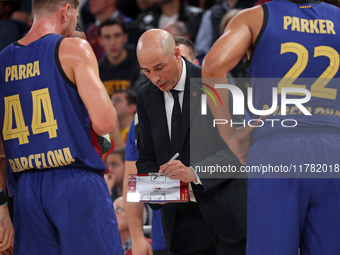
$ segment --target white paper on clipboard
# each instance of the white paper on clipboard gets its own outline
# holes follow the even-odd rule
[[[189,197],[188,194],[188,184],[182,182],[178,180],[172,180],[165,176],[160,176],[155,179],[155,176],[139,175],[130,175],[129,178],[127,198],[127,202],[187,202]]]

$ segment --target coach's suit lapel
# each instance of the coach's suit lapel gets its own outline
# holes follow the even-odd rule
[[[154,86],[152,90],[152,95],[148,104],[150,108],[149,110],[152,114],[152,124],[151,128],[153,129],[153,136],[158,139],[154,139],[155,147],[160,149],[159,153],[162,155],[161,158],[162,163],[167,162],[170,158],[172,156],[170,150],[171,147],[166,115],[164,97],[164,92],[160,91],[155,85],[151,85]]]
[[[190,135],[189,134],[190,123],[192,123],[192,120],[196,114],[197,106],[199,102],[199,98],[195,93],[195,97],[192,92],[196,93],[195,89],[194,89],[196,86],[191,87],[190,80],[193,71],[191,67],[192,64],[189,61],[185,60],[186,62],[187,72],[185,84],[184,98],[183,100],[182,115],[181,130],[182,138],[181,145],[183,149],[183,144],[186,139],[185,140],[186,135]]]

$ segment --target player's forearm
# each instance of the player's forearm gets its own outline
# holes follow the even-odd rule
[[[4,153],[3,142],[2,144],[1,134],[0,137],[0,190],[2,190],[3,189],[7,195],[6,177],[6,158]]]
[[[228,70],[225,69],[222,64],[217,61],[213,61],[211,57],[207,56],[204,60],[202,70],[202,82],[215,89],[221,100],[221,104],[215,105],[215,103],[211,97],[207,95],[207,100],[209,108],[213,114],[214,120],[214,124],[218,129],[223,139],[227,142],[229,141],[234,129],[232,125],[226,125],[231,122],[231,117],[229,109],[229,90],[225,88],[216,88],[215,85],[218,84],[228,84],[227,75]]]
[[[219,95],[221,99],[222,104],[216,106],[211,97],[207,95],[207,99],[208,105],[210,110],[213,115],[213,126],[218,128],[220,134],[224,141],[228,143],[232,137],[235,130],[234,125],[231,125],[231,117],[229,107],[229,93],[228,89],[223,88],[219,89],[215,89]],[[210,86],[215,86],[215,82],[210,82]],[[227,80],[224,80],[225,84],[227,84]]]
[[[97,135],[104,135],[110,133],[118,123],[117,122],[117,115],[116,110],[111,106],[113,105],[107,105],[102,107],[102,110],[98,109],[98,113],[101,112],[100,116],[96,116],[93,112],[91,116],[91,113],[90,115],[92,122],[92,126]]]
[[[4,193],[7,194],[6,177],[6,163],[3,162],[4,159],[0,158],[0,190],[4,190]]]
[[[128,202],[125,206],[125,211],[127,216],[129,229],[132,240],[133,240],[137,238],[144,237],[143,226],[143,218],[144,204],[142,203],[134,203]]]
[[[0,252],[7,251],[5,250],[10,249],[13,247],[14,239],[14,230],[10,217],[9,213],[6,199],[5,199],[3,191],[0,194]]]
[[[123,198],[126,216],[127,216],[128,223],[130,234],[132,239],[144,236],[143,227],[143,204],[141,203],[135,203],[129,202],[127,201],[128,181],[129,175],[133,174],[137,174],[136,161],[125,161],[125,171],[124,175],[123,192]]]
[[[113,141],[114,146],[118,149],[119,148],[125,147],[125,143],[119,131],[119,127],[118,122],[114,129],[110,134]]]

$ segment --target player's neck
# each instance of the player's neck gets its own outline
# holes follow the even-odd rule
[[[46,35],[51,33],[60,34],[62,33],[61,27],[57,22],[53,21],[53,17],[49,18],[51,19],[43,18],[42,18],[38,21],[34,21],[32,26],[30,30],[25,37],[18,41],[19,43],[23,45],[27,45],[32,42],[33,42]]]

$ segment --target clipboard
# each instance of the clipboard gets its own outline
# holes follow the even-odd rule
[[[161,175],[155,179],[157,173],[153,173],[148,175],[144,174],[135,174],[129,175],[128,183],[127,200],[129,202],[155,202],[159,203],[178,202],[189,202],[189,192],[188,183],[181,182],[180,180],[172,180],[165,176]]]

